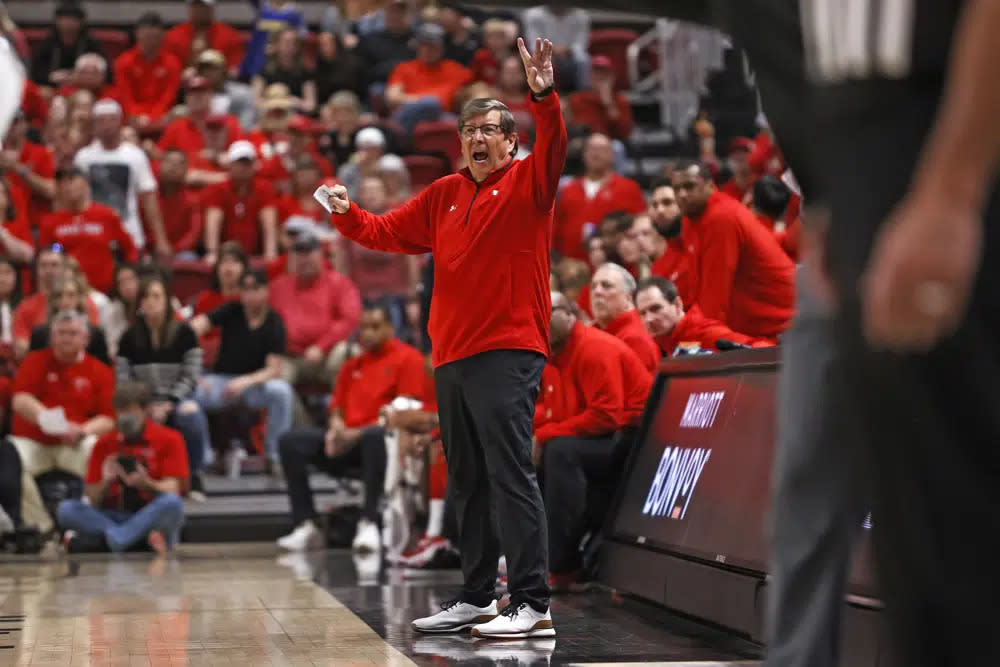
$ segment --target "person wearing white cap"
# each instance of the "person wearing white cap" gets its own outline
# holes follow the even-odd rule
[[[408,169],[404,161],[398,155],[388,154],[379,159],[376,165],[376,172],[385,185],[387,202],[389,209],[400,205],[411,197],[411,181]]]
[[[98,101],[93,108],[95,140],[79,151],[73,163],[88,176],[93,200],[112,208],[121,217],[125,227],[137,247],[141,249],[151,241],[160,260],[169,259],[172,251],[166,235],[156,194],[157,184],[147,157],[139,147],[122,141],[122,108],[115,100],[106,98]],[[139,212],[139,205],[153,238],[147,240]]]
[[[219,246],[222,241],[238,240],[249,255],[262,255],[269,260],[277,257],[277,195],[271,184],[262,179],[255,180],[257,165],[257,150],[251,142],[241,139],[230,145],[226,153],[229,175],[229,180],[206,188],[203,195],[205,235],[204,242],[206,253],[204,260],[211,265],[215,263]]]
[[[356,198],[362,177],[374,174],[379,159],[386,155],[386,137],[380,129],[375,127],[365,127],[358,131],[354,140],[356,150],[349,160],[338,168],[337,179],[347,187],[349,197]]]

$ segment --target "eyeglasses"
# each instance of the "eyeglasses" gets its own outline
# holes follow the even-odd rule
[[[481,126],[463,126],[460,132],[463,139],[469,140],[473,139],[478,131],[482,132],[484,138],[492,138],[498,136],[503,133],[503,131],[499,124],[485,124]]]

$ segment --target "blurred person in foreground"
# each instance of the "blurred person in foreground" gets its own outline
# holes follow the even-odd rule
[[[434,282],[429,329],[433,345],[435,377],[443,438],[458,518],[464,580],[462,596],[443,605],[440,613],[414,621],[414,629],[423,632],[457,632],[470,626],[475,636],[504,638],[554,636],[549,606],[547,535],[544,507],[530,455],[532,422],[541,374],[548,352],[549,280],[552,210],[567,151],[567,139],[554,83],[551,42],[537,40],[533,55],[519,39],[518,45],[533,98],[538,137],[534,152],[525,160],[515,161],[518,137],[511,111],[498,100],[478,99],[465,104],[457,124],[467,169],[436,181],[404,206],[380,217],[365,212],[348,200],[345,187],[335,187],[329,200],[335,226],[350,239],[375,250],[434,254]],[[507,556],[511,604],[499,615],[495,597],[498,560],[502,551]],[[502,538],[490,517],[495,508]]]
[[[67,499],[59,504],[57,512],[60,526],[65,529],[64,543],[70,553],[97,551],[124,552],[144,539],[152,551],[163,555],[178,542],[184,519],[182,493],[187,485],[188,469],[187,454],[180,434],[149,419],[146,413],[151,399],[147,385],[137,382],[125,382],[114,391],[113,402],[116,415],[115,428],[97,441],[89,458],[86,477],[86,499]]]

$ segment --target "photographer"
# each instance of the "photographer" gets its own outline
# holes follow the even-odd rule
[[[82,500],[66,500],[59,504],[57,514],[60,525],[67,530],[66,546],[70,553],[88,551],[125,551],[144,538],[155,552],[162,555],[177,542],[184,517],[180,495],[187,483],[188,463],[184,441],[178,432],[147,419],[146,412],[152,396],[145,384],[134,382],[126,382],[119,385],[114,394],[116,428],[98,440],[90,456],[86,478],[86,493],[89,504]]]

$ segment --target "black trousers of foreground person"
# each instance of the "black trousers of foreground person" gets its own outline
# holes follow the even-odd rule
[[[21,460],[17,450],[6,438],[1,438],[0,443],[0,505],[17,528],[22,524],[21,506],[22,484],[22,469]]]
[[[505,553],[508,569],[508,589],[513,603],[526,603],[541,613],[549,607],[547,532],[544,506],[531,457],[533,416],[545,357],[535,352],[520,350],[494,350],[442,365],[434,371],[442,437],[448,466],[448,489],[456,511],[464,583],[462,600],[477,606],[486,606],[495,598],[498,558]]]
[[[295,429],[282,436],[279,442],[279,452],[289,494],[293,524],[297,526],[305,520],[314,520],[318,517],[308,478],[310,464],[332,476],[342,475],[355,472],[360,465],[365,496],[362,517],[377,523],[381,520],[379,504],[383,491],[387,459],[384,430],[379,427],[372,427],[364,430],[355,446],[341,456],[331,458],[324,453],[325,428],[311,427],[301,429]]]

